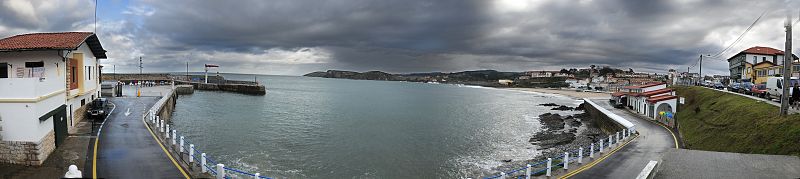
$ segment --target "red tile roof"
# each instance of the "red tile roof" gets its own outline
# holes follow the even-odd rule
[[[101,58],[106,58],[105,51],[100,44],[95,34],[91,32],[57,32],[55,33],[35,33],[18,35],[1,39],[0,40],[0,51],[19,51],[42,50],[75,50],[81,46],[85,41],[96,57]]]
[[[613,97],[618,97],[629,94],[626,92],[615,92],[611,94]]]
[[[678,96],[668,95],[663,95],[665,96],[660,96],[649,98],[646,101],[649,103],[654,103],[662,101],[674,99],[678,98]]]
[[[743,51],[742,52],[750,54],[754,54],[771,55],[784,55],[784,51],[776,49],[769,47],[764,47],[756,46],[747,49]]]
[[[640,95],[648,97],[660,94],[668,93],[673,91],[672,89],[668,88],[663,88],[665,89],[661,89],[647,92],[645,92]]]
[[[658,83],[651,83],[643,85],[633,86],[627,86],[623,88],[627,89],[638,89],[650,87],[666,84],[667,83],[660,82]]]
[[[773,55],[784,55],[785,53],[784,51],[769,47],[767,47],[755,46],[742,51],[728,59],[727,61],[729,61],[734,58],[740,55],[741,54],[753,54],[768,55],[772,56]],[[796,55],[792,54],[792,55],[795,59],[799,58]]]

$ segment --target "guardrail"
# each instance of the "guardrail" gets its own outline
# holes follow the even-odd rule
[[[604,139],[586,146],[581,146],[574,150],[569,151],[554,158],[547,158],[547,160],[534,163],[529,163],[524,167],[514,169],[504,172],[500,172],[499,174],[483,178],[486,179],[505,179],[510,176],[519,179],[524,178],[526,179],[543,174],[548,177],[553,176],[553,170],[561,168],[568,171],[570,163],[582,164],[585,157],[589,157],[591,159],[595,158],[596,153],[598,158],[603,155],[604,149],[609,152],[611,146],[616,145],[613,147],[620,147],[620,142],[630,139],[631,135],[636,135],[633,131],[625,129],[608,136],[608,140]],[[515,174],[524,171],[524,174],[514,175]],[[553,165],[553,161],[560,162],[560,163]]]
[[[214,176],[218,179],[233,178],[233,176],[238,176],[235,178],[242,178],[241,176],[251,177],[257,179],[272,179],[269,177],[263,176],[259,173],[254,173],[246,172],[242,170],[230,167],[226,167],[223,163],[219,163],[213,160],[205,153],[197,149],[194,144],[174,129],[157,115],[163,107],[167,100],[173,95],[175,89],[174,84],[170,91],[165,94],[145,115],[148,120],[147,126],[157,133],[158,138],[163,145],[168,146],[181,156],[188,155],[188,161],[186,164],[192,167],[200,167],[202,173]]]

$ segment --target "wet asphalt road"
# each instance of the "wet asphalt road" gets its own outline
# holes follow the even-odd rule
[[[159,99],[156,97],[131,97],[129,98],[109,98],[117,107],[115,112],[109,116],[101,131],[97,156],[97,173],[98,177],[107,178],[184,178],[178,168],[172,164],[170,160],[149,132],[142,121],[142,117],[146,109],[149,109]],[[130,115],[124,116],[128,108],[130,108]],[[87,171],[87,176],[91,176],[91,171]]]
[[[592,99],[595,103],[632,122],[640,134],[640,136],[626,146],[591,168],[574,175],[572,178],[635,178],[647,164],[651,159],[657,161],[661,159],[663,153],[667,152],[670,148],[675,148],[675,142],[670,132],[661,126],[645,120],[631,114],[623,109],[614,108],[608,103],[608,99]]]

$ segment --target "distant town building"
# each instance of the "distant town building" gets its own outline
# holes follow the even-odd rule
[[[63,142],[67,135],[85,116],[87,104],[100,97],[100,69],[98,63],[100,59],[106,58],[106,53],[96,35],[90,32],[64,32],[60,33],[38,33],[18,35],[0,39],[0,163],[11,163],[29,165],[39,165]]]

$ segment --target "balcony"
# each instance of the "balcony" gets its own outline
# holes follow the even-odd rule
[[[34,102],[45,99],[50,95],[57,92],[62,92],[65,88],[65,83],[57,81],[57,78],[41,80],[38,78],[2,78],[0,81],[0,102],[12,101],[25,102]]]

